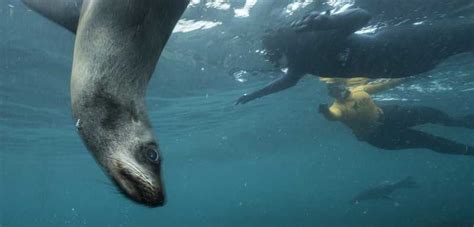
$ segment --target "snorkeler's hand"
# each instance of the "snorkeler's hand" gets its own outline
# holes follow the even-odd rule
[[[236,102],[235,105],[244,104],[254,99],[256,99],[250,94],[251,95],[247,94],[242,95]]]

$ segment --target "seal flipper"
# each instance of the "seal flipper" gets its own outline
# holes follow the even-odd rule
[[[64,27],[70,31],[76,33],[78,23],[82,6],[83,0],[22,0],[22,2],[30,8],[35,11],[54,22]]]

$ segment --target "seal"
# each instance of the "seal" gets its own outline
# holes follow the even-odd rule
[[[384,200],[382,199],[390,200],[394,200],[390,195],[394,192],[401,189],[406,188],[416,188],[417,184],[413,177],[409,176],[404,179],[393,183],[388,181],[371,188],[365,190],[356,195],[351,201],[352,204],[358,204],[362,201],[367,200]]]
[[[161,177],[161,158],[158,144],[148,117],[144,98],[147,86],[160,55],[174,27],[189,3],[189,0],[130,0],[126,1],[106,0],[22,0],[26,5],[51,20],[76,33],[71,80],[71,96],[73,117],[80,136],[90,152],[123,194],[134,201],[151,207],[162,206],[165,201],[164,189]]]

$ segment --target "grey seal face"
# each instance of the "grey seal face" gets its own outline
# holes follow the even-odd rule
[[[81,138],[98,163],[106,172],[124,195],[139,203],[153,207],[163,205],[165,200],[164,191],[161,176],[161,161],[158,144],[155,139],[151,125],[148,119],[144,100],[146,89],[160,55],[176,24],[189,3],[189,0],[129,0],[125,1],[109,0],[22,0],[27,6],[76,34],[71,79],[71,91],[72,113]]]
[[[165,200],[163,184],[161,178],[161,158],[158,144],[154,138],[153,132],[147,116],[145,106],[143,101],[124,100],[99,90],[90,96],[81,98],[81,102],[73,104],[73,113],[78,123],[76,124],[79,133],[87,147],[95,157],[97,161],[124,195],[141,204],[153,207],[164,205]]]

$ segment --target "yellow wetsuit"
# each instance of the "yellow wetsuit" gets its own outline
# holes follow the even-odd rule
[[[370,95],[396,86],[400,84],[402,80],[400,79],[393,79],[380,82],[358,85],[349,88],[350,93],[347,97],[335,100],[333,104],[329,108],[330,118],[340,121],[350,128],[351,128],[356,137],[361,138],[371,134],[378,126],[378,119],[382,111],[374,102]],[[351,84],[350,80],[345,84]],[[356,81],[361,81],[359,77]]]
[[[468,115],[461,117],[453,117],[439,110],[430,107],[422,106],[410,106],[388,105],[378,106],[371,97],[371,94],[381,91],[389,89],[401,83],[402,79],[394,79],[369,83],[359,78],[353,80],[335,79],[329,79],[323,78],[321,80],[329,84],[329,95],[336,99],[330,107],[324,104],[319,105],[319,112],[325,116],[328,120],[334,120],[341,121],[343,124],[352,129],[353,133],[359,140],[381,149],[392,150],[413,149],[426,148],[440,153],[462,155],[470,155],[474,156],[474,146],[464,144],[414,129],[414,126],[430,123],[453,127],[457,127],[474,128],[474,114]]]

